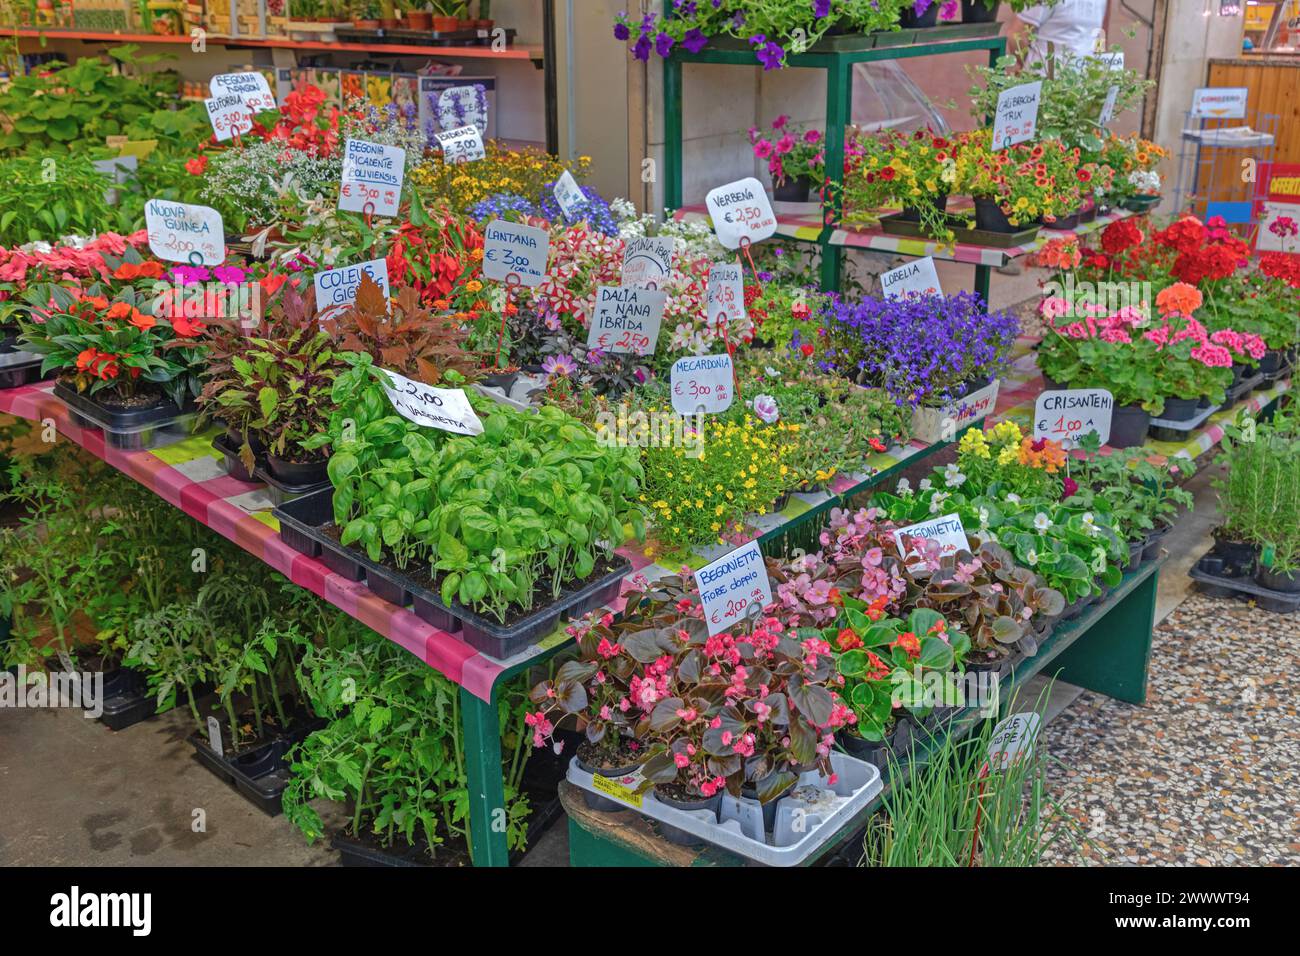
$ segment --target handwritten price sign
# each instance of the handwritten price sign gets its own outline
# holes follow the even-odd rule
[[[1062,443],[1066,447],[1076,446],[1079,439],[1096,430],[1102,445],[1109,441],[1114,403],[1113,394],[1104,389],[1045,390],[1035,399],[1034,439],[1045,438]]]
[[[463,390],[437,388],[407,378],[391,370],[381,369],[391,381],[391,385],[384,385],[385,391],[395,410],[404,417],[420,425],[469,436],[482,435],[484,429]]]
[[[694,576],[701,595],[703,609],[710,636],[732,628],[742,621],[760,614],[773,600],[769,579],[762,554],[756,542],[752,542],[697,570]]]
[[[541,284],[546,272],[549,253],[549,234],[543,229],[495,219],[485,230],[483,272],[488,279],[508,282],[511,275],[516,276],[521,285],[533,287]]]
[[[278,105],[265,76],[258,72],[239,72],[213,76],[210,81],[210,91],[213,97],[218,99],[230,96],[238,96],[253,115],[264,111],[277,109]]]
[[[578,214],[589,202],[570,172],[566,169],[557,181],[553,189],[554,196],[567,222],[574,222]]]
[[[406,151],[400,147],[384,145],[363,140],[349,139],[345,145],[338,209],[387,217],[395,216],[398,212],[405,171]]]
[[[206,206],[181,203],[152,198],[146,203],[145,214],[149,245],[154,255],[168,261],[207,266],[221,265],[226,256],[223,221],[219,211]]]
[[[746,314],[742,268],[739,264],[717,263],[710,267],[707,284],[708,307],[707,314],[710,321],[716,325],[722,322],[733,323],[744,320]]]
[[[906,263],[895,269],[882,273],[880,279],[883,294],[888,298],[899,298],[910,293],[933,294],[941,295],[942,291],[933,258],[929,256]]]
[[[591,321],[587,345],[608,352],[648,355],[655,351],[662,318],[667,299],[667,292],[625,286],[619,287],[599,286],[597,290],[596,309]]]
[[[711,356],[688,356],[677,360],[671,368],[670,381],[673,409],[681,415],[700,414],[715,414],[728,410],[734,399],[734,372],[731,357],[726,354]]]
[[[484,144],[477,126],[470,125],[435,134],[444,155],[444,162],[450,165],[455,165],[484,159],[486,155]]]
[[[719,241],[725,248],[735,249],[747,243],[756,243],[776,234],[777,223],[769,198],[763,186],[757,179],[751,177],[713,189],[707,194],[706,201]]]
[[[204,104],[215,135],[218,141],[228,140],[235,136],[249,132],[253,128],[252,115],[243,100],[237,96],[230,95],[205,99]]]
[[[895,541],[900,551],[906,550],[908,539],[919,538],[938,541],[943,555],[949,555],[961,550],[970,551],[970,545],[959,515],[954,513],[899,529],[894,532]],[[914,546],[906,557],[920,556],[920,549]]]
[[[657,288],[669,276],[675,249],[675,240],[656,236],[629,239],[625,244],[621,278],[621,285],[628,286]]]
[[[1032,139],[1036,132],[1036,124],[1041,94],[1042,80],[1005,89],[998,97],[993,131],[992,146],[995,151]]]
[[[319,272],[314,276],[315,296],[318,314],[326,315],[354,301],[363,275],[371,277],[387,300],[390,293],[389,279],[386,259],[381,258],[369,261]]]
[[[487,101],[480,89],[472,86],[446,88],[439,96],[437,106],[439,128],[444,130],[458,128],[463,125],[474,125],[481,134],[486,134],[488,126]]]

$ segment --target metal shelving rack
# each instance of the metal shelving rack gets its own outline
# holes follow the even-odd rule
[[[788,67],[824,70],[827,78],[826,125],[826,166],[829,178],[837,187],[843,183],[845,133],[851,113],[853,68],[857,63],[914,58],[979,50],[987,51],[990,65],[1006,52],[1006,40],[997,35],[998,23],[952,24],[890,33],[825,37],[806,51],[787,56]],[[747,45],[715,42],[715,46],[693,53],[677,47],[663,63],[663,88],[665,123],[665,204],[676,210],[683,205],[683,66],[686,62],[757,67],[757,57]],[[824,291],[837,291],[841,284],[843,243],[835,241],[842,208],[838,189],[832,189],[823,206],[823,227],[814,241],[822,251],[821,276]],[[987,297],[990,266],[976,264],[976,289]],[[665,0],[666,11],[671,8],[671,0]]]

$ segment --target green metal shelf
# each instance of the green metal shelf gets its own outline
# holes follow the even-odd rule
[[[828,37],[808,51],[787,56],[788,67],[825,70],[827,83],[825,135],[827,176],[837,187],[843,183],[846,130],[852,106],[852,67],[859,63],[922,57],[987,50],[990,66],[1005,53],[1006,39],[996,35],[998,24],[957,24],[891,34]],[[675,210],[683,206],[683,66],[687,63],[715,64],[758,67],[758,61],[750,48],[726,45],[710,47],[695,53],[678,48],[663,63],[663,92],[665,123],[665,205]],[[824,225],[816,241],[822,254],[821,277],[823,291],[839,291],[842,275],[842,250],[830,242],[841,213],[841,199],[837,188],[823,207]],[[976,286],[987,291],[990,267],[976,264]],[[666,13],[671,0],[665,0]]]

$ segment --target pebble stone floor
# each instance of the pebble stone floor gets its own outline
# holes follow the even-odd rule
[[[1147,705],[1138,707],[1086,691],[1043,730],[1053,765],[1048,775],[1054,792],[1080,824],[1087,839],[1077,848],[1061,842],[1054,845],[1043,862],[1060,865],[1300,865],[1300,723],[1297,719],[1300,678],[1300,615],[1277,615],[1239,601],[1214,599],[1193,593],[1154,632]]]

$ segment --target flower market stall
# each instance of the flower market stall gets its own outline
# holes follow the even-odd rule
[[[1215,452],[1229,457],[1219,542],[1193,572],[1213,588],[1300,606],[1294,419],[1287,407],[1300,330],[1300,277],[1289,255],[1259,254],[1222,219],[1158,215],[1160,146],[1106,126],[1147,93],[1145,81],[1101,59],[1048,71],[1008,56],[991,3],[739,4],[724,0],[615,20],[634,60],[663,60],[668,211],[658,216],[591,186],[592,163],[486,136],[486,96],[456,102],[456,129],[301,81],[273,94],[260,72],[217,74],[202,105],[179,103],[131,72],[132,51],[34,74],[0,94],[14,133],[0,138],[0,159],[26,189],[0,207],[0,500],[14,515],[0,531],[0,655],[6,668],[95,673],[111,689],[100,721],[117,733],[175,711],[198,760],[225,786],[358,865],[503,866],[516,862],[563,815],[574,865],[809,865],[860,859],[865,831],[971,740],[982,749],[980,779],[1017,796],[1026,764],[1009,756],[1040,715],[1006,707],[1039,674],[1138,705],[1145,701],[1164,541],[1194,500],[1185,485]],[[772,178],[715,182],[701,205],[683,205],[683,64],[823,69],[829,82],[823,127],[778,116],[736,141]],[[849,126],[852,65],[962,51],[988,52],[971,96],[975,130],[866,130]],[[1043,279],[1030,309],[991,308],[990,271],[1019,258]],[[893,252],[907,260],[870,289],[842,280],[842,253],[855,249]],[[51,112],[49,92],[94,88],[105,109]],[[934,259],[975,265],[973,289],[939,289]],[[993,866],[1000,852],[987,821],[968,856]],[[146,154],[100,155],[148,137]],[[43,162],[68,169],[38,188]]]

